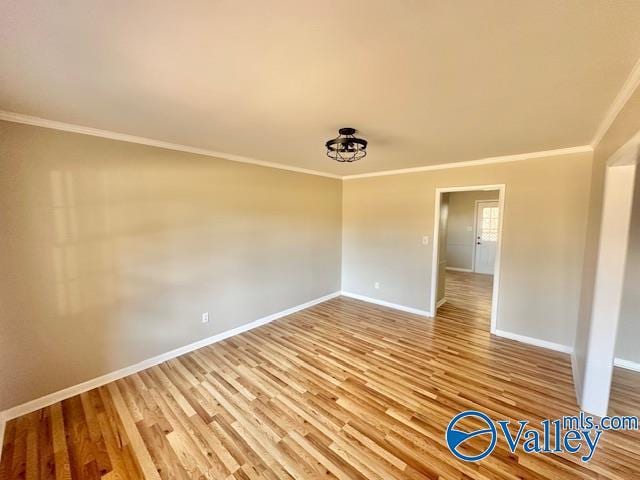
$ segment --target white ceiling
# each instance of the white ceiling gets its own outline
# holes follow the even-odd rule
[[[0,109],[13,112],[342,175],[438,164],[588,144],[640,54],[640,0],[493,0],[442,1],[334,0],[112,1],[0,0]],[[325,157],[324,142],[342,126],[354,126],[370,143],[368,157],[355,164],[338,164]]]

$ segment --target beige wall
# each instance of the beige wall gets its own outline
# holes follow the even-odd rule
[[[617,336],[615,357],[640,364],[640,167],[636,167],[635,187],[630,226],[624,286]]]
[[[341,181],[36,127],[0,122],[0,355],[0,410],[5,409],[330,293],[340,290]],[[210,312],[210,323],[201,324],[201,313]]]
[[[432,247],[421,244],[422,235],[433,235],[435,188],[506,183],[500,298],[497,325],[499,329],[566,345],[573,345],[580,290],[591,164],[591,154],[575,154],[498,164],[349,180],[343,184],[343,290],[419,309],[430,310]],[[374,289],[374,282],[380,282],[380,290]]]
[[[589,200],[588,222],[585,248],[584,269],[582,283],[579,318],[577,326],[574,353],[574,370],[578,396],[581,396],[588,338],[591,321],[591,311],[593,296],[600,226],[602,213],[604,178],[607,159],[640,130],[640,87],[631,96],[594,151],[594,157],[591,175],[591,186]]]
[[[474,237],[476,200],[498,200],[500,194],[496,191],[470,191],[468,192],[451,192],[450,197],[448,231],[446,249],[447,266],[453,268],[473,270],[473,253],[476,240]]]

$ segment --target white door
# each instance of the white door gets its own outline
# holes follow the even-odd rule
[[[474,263],[474,271],[478,273],[493,274],[497,248],[499,220],[499,207],[497,201],[483,201],[477,203],[476,222],[476,231]]]

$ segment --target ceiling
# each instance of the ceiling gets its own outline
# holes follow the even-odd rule
[[[344,175],[439,164],[588,144],[640,54],[640,1],[574,0],[469,0],[465,1],[307,0],[139,1],[116,2],[31,0],[19,2],[0,1],[0,110],[13,112],[325,172]],[[356,164],[338,164],[325,156],[324,142],[343,126],[354,126],[369,142],[369,156]]]

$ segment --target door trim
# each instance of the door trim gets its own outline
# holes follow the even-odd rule
[[[636,164],[630,165],[610,165],[606,167],[601,220],[600,226],[593,295],[591,299],[591,314],[586,346],[580,407],[585,411],[594,415],[603,416],[607,414],[611,387],[618,327],[622,304],[632,210],[634,198]]]
[[[496,248],[496,255],[492,295],[491,322],[490,332],[495,334],[498,327],[497,322],[499,307],[499,296],[501,265],[502,241],[505,208],[506,184],[493,184],[491,185],[480,185],[456,187],[444,187],[436,188],[435,195],[435,206],[434,219],[433,240],[430,302],[432,315],[435,317],[437,313],[437,309],[436,305],[438,274],[439,257],[438,253],[439,247],[439,232],[441,199],[443,193],[482,190],[495,190],[499,191],[498,204],[500,211],[498,231],[498,240]]]
[[[600,225],[598,235],[598,245],[595,255],[596,267],[593,277],[593,291],[589,303],[589,310],[585,318],[580,318],[576,329],[587,328],[586,339],[575,347],[581,353],[572,357],[573,374],[576,397],[582,410],[600,416],[607,415],[610,396],[612,374],[615,363],[615,348],[618,332],[619,315],[626,267],[626,251],[629,238],[629,230],[635,185],[635,169],[640,168],[640,130],[606,160],[603,186]],[[615,189],[610,187],[612,178],[626,168],[634,177],[622,187],[627,189],[626,195],[620,196],[620,183],[616,184]],[[606,234],[610,224],[617,219],[619,232],[626,232],[616,238]],[[620,217],[623,211],[626,218],[621,222]],[[612,283],[615,284],[615,292],[611,293]],[[625,258],[620,258],[621,247]],[[586,327],[580,324],[588,321]]]

